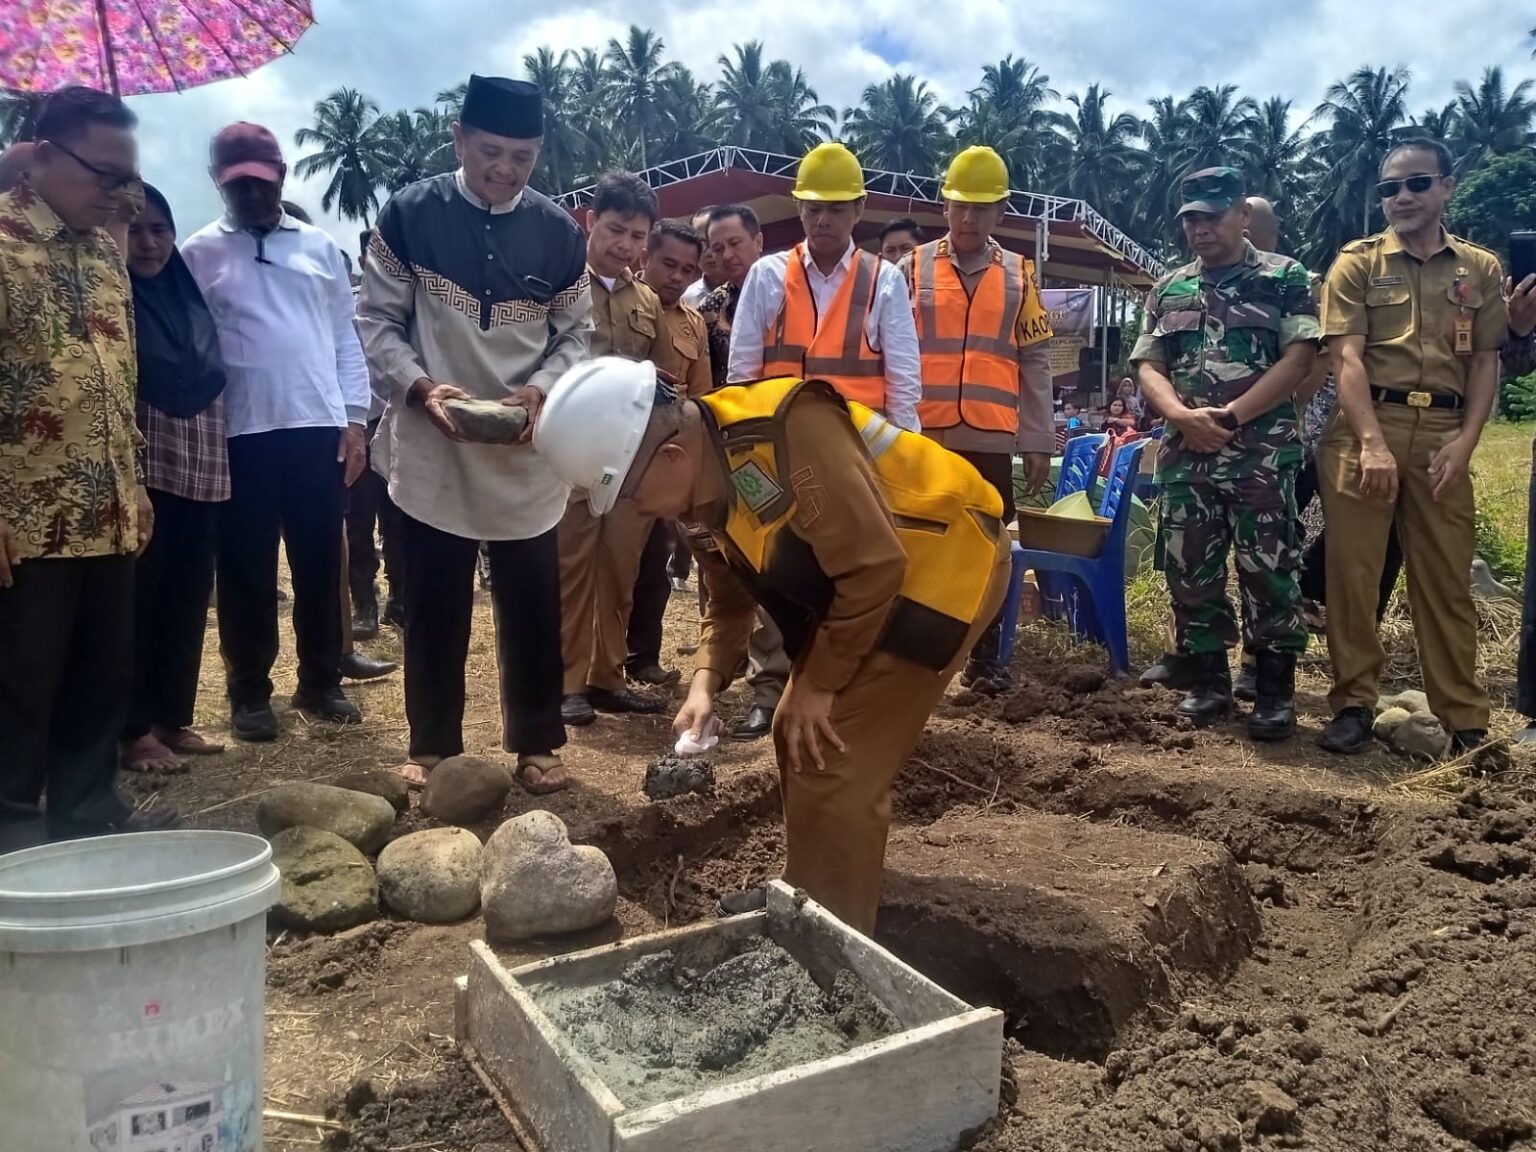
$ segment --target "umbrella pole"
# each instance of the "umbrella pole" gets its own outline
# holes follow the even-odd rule
[[[107,16],[105,0],[95,0],[95,8],[101,53],[111,91],[114,96],[120,95],[115,59],[112,50],[110,30]]]

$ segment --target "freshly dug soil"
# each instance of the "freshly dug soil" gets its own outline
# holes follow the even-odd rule
[[[835,1056],[901,1030],[898,1023],[847,968],[838,972],[830,989],[822,990],[790,953],[768,938],[757,937],[726,948],[708,945],[653,954],[629,964],[620,978],[594,987],[530,986],[529,992],[627,1107],[642,1108],[725,1084]]]

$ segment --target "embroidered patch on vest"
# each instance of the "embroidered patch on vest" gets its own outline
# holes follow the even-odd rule
[[[804,467],[795,472],[790,479],[795,495],[798,509],[796,521],[801,528],[808,529],[816,523],[822,512],[822,486],[816,483],[814,471],[809,467]]]
[[[782,494],[782,490],[755,461],[748,461],[731,472],[732,483],[751,512],[757,514],[770,505]]]

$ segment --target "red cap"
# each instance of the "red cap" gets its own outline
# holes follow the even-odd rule
[[[284,180],[285,166],[279,141],[267,128],[244,121],[227,126],[215,136],[211,148],[211,161],[216,182],[221,186],[241,177],[251,177],[280,185]]]

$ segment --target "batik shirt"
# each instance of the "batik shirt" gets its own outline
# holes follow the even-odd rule
[[[1148,294],[1142,332],[1132,352],[1132,362],[1155,361],[1165,365],[1178,398],[1189,408],[1225,407],[1246,393],[1278,362],[1284,349],[1297,341],[1316,342],[1322,333],[1307,271],[1296,261],[1246,245],[1243,259],[1231,268],[1207,269],[1198,259],[1162,277]],[[1208,454],[1190,451],[1170,424],[1159,455],[1158,474],[1160,481],[1231,480],[1252,475],[1255,470],[1298,466],[1303,455],[1294,400],[1289,399],[1241,426],[1222,450]]]
[[[122,255],[105,230],[75,234],[25,182],[0,197],[0,515],[17,535],[21,559],[48,557],[74,558],[132,554],[138,547],[136,487],[142,483],[142,438],[135,424],[136,363],[130,286]]]

